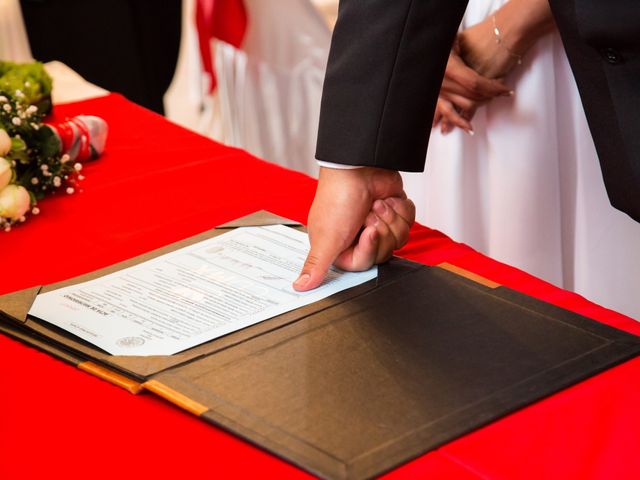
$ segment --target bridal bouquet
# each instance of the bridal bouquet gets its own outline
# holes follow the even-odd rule
[[[8,232],[15,223],[25,221],[29,212],[34,215],[39,213],[38,202],[46,195],[62,191],[71,194],[77,191],[79,183],[82,179],[82,162],[96,157],[103,151],[107,132],[106,122],[98,117],[81,116],[56,124],[43,123],[44,114],[50,107],[51,79],[38,62],[19,65],[17,69],[6,68],[7,62],[0,62],[0,227]]]

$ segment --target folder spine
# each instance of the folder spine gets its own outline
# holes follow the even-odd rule
[[[498,283],[462,268],[446,262],[444,262],[437,265],[437,267],[448,271],[456,274],[480,284],[492,289],[502,286]]]
[[[81,370],[126,390],[133,394],[138,394],[144,389],[143,385],[123,375],[89,361],[78,363],[77,367]]]
[[[194,400],[158,381],[153,379],[142,384],[143,388],[159,396],[181,408],[199,417],[209,409],[208,407]]]

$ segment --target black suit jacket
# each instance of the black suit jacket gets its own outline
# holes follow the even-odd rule
[[[468,0],[341,0],[339,15],[332,41],[323,94],[316,156],[320,160],[346,164],[375,166],[405,171],[423,171],[424,163],[433,114],[449,52]],[[640,2],[633,0],[549,0],[573,70],[599,157],[609,198],[614,206],[640,222],[640,33]]]

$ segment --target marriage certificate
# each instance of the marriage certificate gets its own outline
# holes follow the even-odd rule
[[[28,314],[64,329],[114,355],[170,355],[313,302],[377,277],[377,267],[364,272],[343,272],[332,268],[322,286],[309,292],[297,292],[291,287],[302,267],[309,249],[307,234],[281,225],[261,227],[243,227],[100,278],[38,295]]]

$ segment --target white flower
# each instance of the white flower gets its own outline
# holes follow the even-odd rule
[[[10,162],[6,159],[0,156],[0,190],[9,184],[12,178],[12,166]]]
[[[73,194],[75,191],[73,187],[69,187],[66,189],[66,193],[69,194]]]
[[[61,178],[57,176],[56,175],[53,179],[53,185],[56,187],[60,187],[61,185]]]
[[[20,98],[24,97],[24,93],[20,90],[19,89],[15,90],[15,96],[19,98]]]
[[[22,122],[22,121],[19,117],[16,117],[12,118],[12,123],[17,126],[20,126]]]
[[[83,167],[81,163],[75,163],[74,165],[74,169],[78,172],[82,170]]]
[[[3,129],[0,129],[0,156],[3,156],[7,154],[11,149],[11,139],[7,132]]]
[[[0,217],[8,218],[15,221],[21,217],[29,210],[30,204],[30,196],[26,189],[22,186],[12,184],[4,187],[0,192]]]
[[[31,105],[27,108],[26,112],[29,114],[37,113],[38,109],[35,105]]]
[[[0,96],[0,103],[4,103],[8,101],[7,97],[5,96]]]
[[[38,215],[40,213],[40,209],[37,207],[33,207],[31,212],[32,212],[33,215]]]
[[[3,106],[3,108],[6,112],[10,112],[12,109],[11,105],[9,103],[5,103]]]

